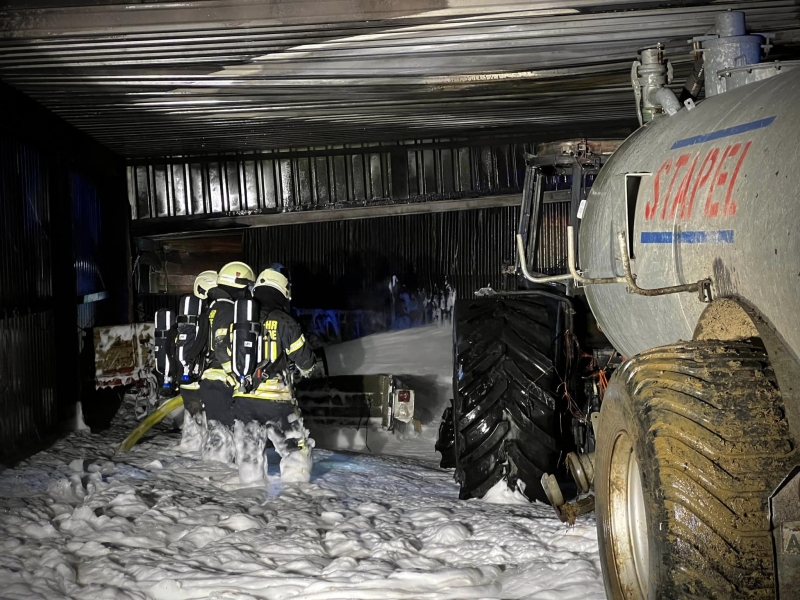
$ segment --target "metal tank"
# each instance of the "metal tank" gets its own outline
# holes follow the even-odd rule
[[[660,118],[639,129],[617,151],[602,169],[588,197],[580,231],[579,254],[584,278],[624,276],[618,232],[624,232],[637,285],[645,289],[710,280],[710,298],[741,297],[775,328],[796,359],[800,354],[800,203],[798,195],[800,124],[800,70],[783,71],[780,75],[713,96],[697,105]],[[586,286],[586,296],[600,326],[616,348],[628,358],[650,348],[692,338],[695,327],[709,300],[696,293],[676,293],[654,297],[631,294],[623,282]]]

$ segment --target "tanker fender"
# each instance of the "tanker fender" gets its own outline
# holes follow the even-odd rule
[[[780,334],[759,309],[743,298],[734,296],[714,299],[703,311],[694,330],[693,340],[709,340],[738,341],[746,339],[757,338],[761,340],[768,355],[785,405],[786,415],[794,439],[800,439],[800,365],[800,361]]]

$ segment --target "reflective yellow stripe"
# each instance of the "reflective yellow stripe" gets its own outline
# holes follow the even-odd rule
[[[289,389],[287,385],[277,378],[265,380],[259,384],[258,389],[261,390],[273,390],[284,391]]]
[[[256,391],[249,393],[241,393],[237,392],[233,394],[233,398],[248,398],[257,400],[297,404],[290,392],[262,392]]]
[[[209,347],[212,352],[214,349],[214,343],[215,337],[214,330],[213,325],[214,327],[214,321],[217,310],[214,309],[209,312]]]
[[[199,389],[199,383],[197,382],[193,382],[191,383],[185,384],[181,384],[180,387],[181,390],[195,390]]]
[[[269,358],[270,362],[276,361],[278,352],[277,349],[277,342],[273,341],[270,344]]]
[[[232,371],[231,361],[227,361],[227,362],[222,363],[222,368],[225,373],[230,374]]]
[[[245,397],[253,399],[282,402],[295,402],[291,389],[279,379],[273,378],[260,383],[256,389],[248,393],[240,392],[235,392],[234,397]]]
[[[302,334],[295,342],[291,344],[287,351],[287,354],[291,354],[295,352],[301,348],[305,344],[305,340]]]
[[[228,377],[226,373],[221,369],[210,368],[205,370],[200,378],[203,380],[220,381],[227,382]]]

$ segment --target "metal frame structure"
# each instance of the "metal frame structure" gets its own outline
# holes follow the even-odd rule
[[[691,63],[685,40],[708,31],[715,13],[728,7],[746,10],[753,29],[776,32],[776,43],[797,38],[800,19],[793,1],[718,2],[691,0],[666,8],[660,0],[483,1],[479,2],[326,0],[288,3],[275,0],[163,0],[159,2],[9,0],[0,11],[0,77],[127,158],[166,157],[338,144],[447,137],[467,132],[489,132],[499,137],[526,133],[538,139],[625,134],[636,124],[629,91],[630,56],[650,40],[663,40],[665,54],[674,63],[676,80],[682,80]]]

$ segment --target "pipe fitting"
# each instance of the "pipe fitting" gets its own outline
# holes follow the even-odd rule
[[[672,116],[680,110],[681,105],[673,91],[666,87],[660,87],[651,91],[650,95],[652,104],[660,105],[665,113],[670,116]]]
[[[653,120],[664,113],[662,105],[655,100],[654,93],[660,89],[671,83],[673,73],[671,63],[663,58],[663,49],[659,43],[656,47],[642,50],[640,54],[640,60],[633,62],[631,70],[631,82],[633,87],[637,108],[637,115],[639,119],[640,125]]]
[[[710,279],[703,279],[694,283],[677,285],[657,288],[641,288],[636,281],[636,276],[632,271],[630,261],[630,256],[625,232],[619,232],[617,236],[619,248],[623,266],[624,278],[629,293],[650,297],[686,292],[697,292],[701,302],[708,303],[712,300]]]

